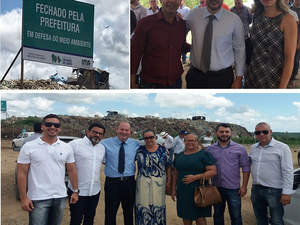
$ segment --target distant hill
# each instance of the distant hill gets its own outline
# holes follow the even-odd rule
[[[60,115],[62,122],[62,131],[59,135],[72,136],[80,136],[82,129],[87,129],[89,125],[94,122],[101,122],[106,128],[105,138],[111,137],[116,135],[116,128],[121,121],[126,121],[130,122],[132,129],[132,137],[136,139],[138,130],[142,131],[148,129],[154,129],[158,135],[163,131],[168,132],[172,137],[177,136],[178,132],[183,129],[189,132],[194,132],[200,135],[204,135],[206,129],[211,129],[213,133],[215,128],[218,123],[201,120],[180,119],[168,118],[161,118],[149,116],[145,117],[138,117],[130,118],[124,115],[116,115],[101,117],[90,117],[72,116]],[[1,137],[12,138],[17,136],[22,130],[25,125],[27,131],[33,131],[32,127],[35,122],[43,120],[42,118],[34,117],[29,117],[25,118],[19,117],[11,117],[6,122],[2,119],[1,126]],[[233,131],[233,137],[253,137],[253,135],[247,131],[247,129],[239,125],[231,124]]]

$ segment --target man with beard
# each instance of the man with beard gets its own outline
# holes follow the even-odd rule
[[[105,153],[105,148],[100,142],[102,138],[105,133],[105,128],[102,124],[98,123],[92,123],[86,131],[86,136],[82,138],[73,140],[69,144],[72,148],[74,153],[75,163],[77,171],[78,177],[78,187],[81,192],[77,191],[80,197],[76,204],[70,204],[70,225],[80,225],[83,219],[83,224],[88,225],[92,225],[93,223],[100,195],[101,186],[100,185],[100,172],[101,166]],[[69,180],[68,187],[68,196],[71,196],[74,191],[71,183]]]
[[[191,57],[191,67],[186,76],[187,88],[242,88],[242,77],[244,74],[245,61],[246,57],[245,50],[244,28],[241,20],[238,16],[222,8],[223,0],[206,0],[206,7],[198,8],[189,12],[184,18],[187,28],[187,33],[190,29],[192,34]],[[232,65],[234,65],[235,75],[233,71]]]
[[[62,219],[67,197],[67,192],[64,180],[65,176],[65,169],[67,168],[69,178],[74,188],[74,191],[70,197],[70,204],[75,204],[78,200],[78,194],[77,175],[72,148],[67,144],[59,140],[57,136],[61,129],[61,120],[56,114],[49,114],[43,118],[43,122],[41,127],[43,131],[43,135],[32,141],[28,142],[21,148],[18,160],[18,185],[20,193],[21,206],[23,210],[29,212],[29,224],[32,225],[57,225],[61,224]]]
[[[140,146],[137,140],[129,138],[131,134],[131,125],[127,122],[121,122],[116,130],[117,136],[103,140],[101,143],[105,146],[105,173],[106,177],[104,191],[105,189],[105,225],[116,225],[116,216],[120,203],[121,203],[123,211],[125,225],[133,225],[133,207],[135,202],[136,184],[134,176],[136,171],[135,159],[137,151]]]
[[[215,134],[218,140],[217,142],[207,147],[207,151],[211,153],[215,159],[217,170],[217,175],[212,178],[212,183],[216,185],[222,197],[223,202],[214,206],[214,225],[224,225],[224,217],[225,205],[227,201],[227,203],[232,224],[238,225],[242,225],[241,206],[241,197],[245,196],[247,192],[247,186],[250,174],[250,161],[245,147],[231,140],[232,131],[230,125],[225,123],[219,123],[216,128]],[[243,178],[241,187],[240,184],[240,168],[242,168]]]

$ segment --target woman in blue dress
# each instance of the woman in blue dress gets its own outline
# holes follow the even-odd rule
[[[142,146],[138,149],[136,158],[137,162],[138,172],[136,180],[136,202],[135,209],[136,225],[166,225],[166,213],[165,192],[166,188],[171,189],[171,179],[170,181],[172,162],[168,150],[163,146],[156,144],[156,133],[152,130],[147,130],[143,132],[143,137],[145,142],[145,146]]]
[[[185,147],[185,151],[177,155],[174,160],[173,178],[172,191],[172,198],[175,202],[175,198],[176,196],[177,213],[178,217],[183,218],[183,225],[191,225],[195,219],[197,225],[206,225],[206,217],[211,217],[211,206],[205,207],[195,207],[194,202],[194,193],[195,187],[200,186],[200,180],[203,176],[206,178],[210,178],[217,174],[214,157],[208,152],[199,148],[198,147],[198,138],[196,134],[191,133],[186,135],[184,139]]]

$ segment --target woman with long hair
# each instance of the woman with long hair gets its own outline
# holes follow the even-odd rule
[[[253,51],[249,67],[245,75],[245,88],[263,88],[267,89],[276,88],[286,88],[289,82],[293,70],[294,60],[297,42],[297,26],[294,17],[288,13],[289,11],[288,7],[284,4],[282,0],[255,0],[250,11],[254,14],[253,23],[250,33],[251,40],[253,44]]]

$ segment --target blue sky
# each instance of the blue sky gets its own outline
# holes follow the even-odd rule
[[[20,0],[2,0],[1,3],[1,14],[5,14],[7,12],[11,11],[13,9],[18,8],[22,8],[22,1]]]
[[[79,0],[94,5],[94,10],[95,14],[94,19],[94,67],[97,67],[110,73],[110,78],[109,82],[112,89],[128,89],[129,85],[129,2],[126,0],[118,0],[118,5],[115,1],[97,0]],[[1,55],[0,70],[1,78],[8,68],[19,50],[21,46],[22,3],[22,0],[1,0],[0,28],[1,42]],[[72,68],[52,65],[25,60],[24,75],[24,79],[47,79],[52,75],[57,73],[61,76],[68,77],[72,76]],[[6,77],[6,80],[16,79],[20,79],[21,62],[20,55],[9,73]],[[109,28],[104,28],[110,24]]]
[[[62,115],[76,115],[94,117],[95,115],[104,116],[108,110],[115,110],[130,117],[143,117],[147,115],[157,116],[161,118],[190,118],[197,115],[205,116],[207,121],[234,123],[246,127],[249,131],[253,131],[255,125],[259,122],[265,121],[269,123],[274,131],[287,132],[300,132],[300,93],[289,93],[287,94],[277,93],[189,93],[163,92],[159,93],[131,92],[104,92],[93,92],[43,93],[39,92],[31,93],[1,93],[1,100],[7,100],[8,116],[16,116],[40,116],[42,117],[49,113],[54,113]],[[5,119],[5,113],[1,113],[1,118]]]

